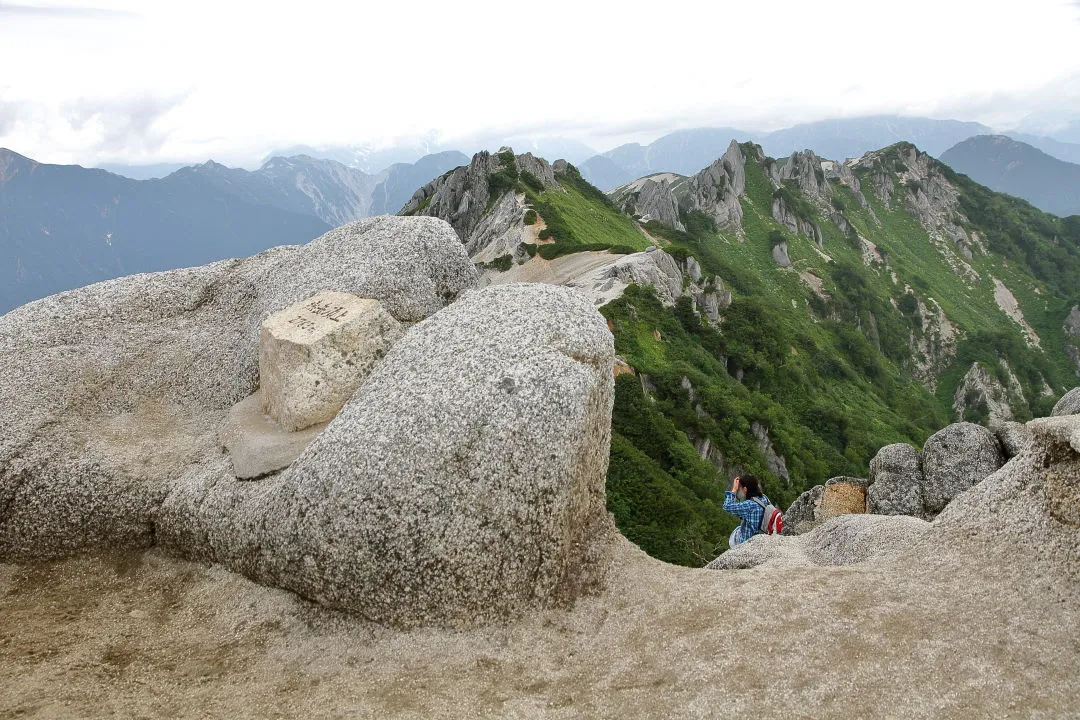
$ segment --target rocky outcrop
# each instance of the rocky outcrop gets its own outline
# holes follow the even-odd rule
[[[740,198],[745,194],[745,157],[739,144],[733,140],[724,155],[707,168],[688,180],[687,184],[688,190],[684,202],[689,210],[702,212],[713,220],[720,229],[736,232],[741,236],[742,207]]]
[[[995,434],[1001,446],[1005,460],[1011,459],[1028,450],[1032,441],[1032,434],[1025,424],[1008,421],[1000,424],[993,428]]]
[[[515,156],[511,150],[505,149],[494,155],[485,151],[475,154],[468,166],[460,167],[427,184],[416,192],[402,211],[402,215],[422,215],[440,218],[450,223],[466,246],[470,256],[478,261],[489,261],[506,254],[522,256],[524,252],[519,249],[524,233],[523,217],[526,210],[525,199],[512,188],[490,182],[495,175],[515,180],[527,172],[544,188],[553,189],[559,187],[553,167],[544,160],[527,153]],[[493,187],[502,188],[497,198],[490,195]]]
[[[1063,330],[1065,334],[1065,351],[1075,368],[1077,376],[1080,376],[1080,306],[1073,306],[1066,318],[1063,324]]]
[[[382,217],[338,229],[302,248],[279,248],[247,260],[114,281],[39,301],[0,318],[0,356],[8,370],[0,395],[18,419],[0,442],[0,561],[49,558],[86,548],[157,545],[177,555],[222,565],[265,584],[292,590],[325,606],[347,609],[379,622],[401,626],[475,624],[569,602],[598,583],[607,565],[602,556],[613,532],[604,497],[613,389],[613,341],[604,319],[585,298],[569,289],[538,285],[506,285],[468,293],[438,313],[475,281],[475,272],[450,226],[436,219]],[[239,481],[216,436],[234,402],[251,395],[258,380],[258,328],[264,318],[328,286],[377,300],[401,321],[416,322],[372,370],[342,409],[288,468],[255,482]]]
[[[852,164],[845,162],[826,161],[822,162],[821,166],[825,175],[826,179],[836,179],[849,188],[854,196],[861,208],[868,208],[869,204],[862,192],[860,181],[853,171]]]
[[[779,177],[781,182],[790,181],[794,183],[806,198],[816,203],[827,204],[831,199],[831,190],[823,167],[823,160],[810,150],[793,153],[779,170]]]
[[[918,329],[911,330],[909,345],[913,359],[913,373],[917,380],[933,392],[936,388],[938,379],[955,355],[958,332],[937,302],[932,298],[923,299],[915,295],[918,321]],[[909,293],[911,288],[906,288]]]
[[[774,245],[772,249],[772,257],[775,263],[781,267],[790,267],[792,264],[789,255],[788,248],[788,244],[785,240]]]
[[[766,467],[769,472],[789,482],[790,477],[785,458],[776,451],[766,427],[758,421],[752,421],[751,426],[751,432],[757,440],[759,448],[766,461]]]
[[[1068,392],[1057,402],[1052,410],[1051,416],[1063,416],[1067,415],[1080,414],[1080,387],[1076,387]]]
[[[818,525],[817,509],[825,489],[825,485],[815,485],[798,496],[783,514],[783,535],[793,535],[802,534],[809,531]]]
[[[803,235],[812,241],[820,247],[823,243],[823,235],[817,224],[810,220],[802,217],[790,206],[784,195],[779,193],[774,196],[771,211],[774,219],[793,233]]]
[[[984,427],[965,422],[950,425],[931,436],[925,443],[921,457],[924,481],[923,490],[923,506],[928,516],[935,516],[958,494],[980,482],[1004,465],[1004,459],[997,439],[991,431]]]
[[[710,570],[746,569],[765,565],[779,568],[837,566],[869,562],[893,555],[915,544],[932,529],[930,523],[913,517],[863,514],[843,514],[795,537],[760,534],[720,555],[705,567]]]
[[[792,504],[784,514],[784,535],[796,535],[806,533],[831,518],[848,514],[862,514],[867,512],[867,483],[865,479],[841,476],[827,480],[824,485],[817,485],[801,494]]]
[[[868,509],[871,513],[885,515],[906,515],[925,519],[926,513],[924,507],[923,490],[924,480],[919,452],[909,444],[899,443],[882,447],[871,461],[869,467]]]
[[[223,467],[212,463],[205,471],[178,484],[163,503],[157,524],[159,543],[184,556],[223,564],[262,583],[287,588],[327,606],[351,610],[378,622],[402,626],[475,624],[520,615],[524,610],[567,603],[598,582],[604,569],[599,547],[612,531],[604,497],[613,389],[613,340],[604,320],[580,295],[564,288],[540,285],[504,285],[468,293],[450,307],[407,331],[337,417],[286,472],[255,485],[233,482]]]
[[[918,219],[942,254],[944,260],[953,271],[970,282],[978,281],[980,275],[968,262],[979,247],[979,243],[969,236],[963,225],[968,221],[959,208],[959,191],[945,176],[938,161],[909,143],[899,143],[882,150],[869,153],[849,164],[851,169],[865,172],[874,193],[886,207],[890,206],[897,192],[908,211]]]
[[[656,221],[681,231],[685,231],[685,227],[679,218],[679,207],[670,183],[665,177],[658,180],[646,179],[640,183],[637,190],[629,195],[623,202],[623,210],[642,222]]]
[[[1002,359],[999,363],[999,367],[1006,380],[1007,387],[981,363],[974,362],[959,384],[954,394],[953,408],[958,421],[973,417],[991,427],[996,427],[1015,418],[1015,409],[1028,408],[1019,381],[1009,367],[1006,361]]]
[[[377,299],[399,322],[414,323],[440,310],[476,281],[475,271],[450,225],[435,219],[382,216],[342,226],[303,246],[279,247],[250,258],[161,273],[125,277],[42,299],[0,316],[0,363],[5,368],[0,395],[7,419],[0,443],[0,558],[4,561],[61,556],[83,548],[146,546],[154,542],[156,512],[180,479],[200,477],[200,467],[229,463],[218,445],[218,432],[230,407],[255,391],[258,379],[258,338],[260,323],[271,313],[327,289]]]
[[[550,261],[535,257],[504,272],[485,276],[484,281],[493,284],[517,282],[541,282],[568,286],[580,290],[597,306],[601,306],[621,296],[630,284],[652,286],[663,304],[670,306],[680,297],[687,296],[694,300],[696,309],[711,321],[719,321],[719,311],[731,304],[732,296],[718,276],[705,276],[697,262],[691,255],[683,262],[663,251],[651,246],[647,251],[625,255],[588,251],[560,257]]]

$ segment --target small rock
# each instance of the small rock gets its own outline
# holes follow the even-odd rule
[[[852,514],[863,514],[867,512],[867,481],[863,479],[847,477],[837,477],[829,479],[826,483],[818,505],[815,520],[821,522],[839,515]]]
[[[923,488],[924,480],[918,451],[910,445],[902,443],[883,446],[871,461],[869,467],[869,487],[867,493],[869,513],[885,515],[908,515],[921,518],[925,517],[923,505]]]
[[[1063,416],[1067,415],[1080,414],[1080,387],[1076,387],[1066,393],[1055,405],[1051,413],[1052,416]]]
[[[931,436],[924,445],[922,456],[922,465],[924,476],[923,507],[930,516],[936,515],[957,495],[977,484],[1004,465],[1004,459],[997,439],[991,431],[984,427],[970,423],[957,423],[948,426]]]
[[[231,408],[219,436],[221,443],[228,452],[232,461],[234,476],[240,479],[254,479],[287,467],[293,463],[327,423],[320,423],[295,432],[288,432],[264,412],[261,392],[257,392]]]
[[[269,316],[261,325],[259,353],[260,381],[265,410],[288,431],[300,430],[333,418],[382,356],[402,333],[401,325],[376,300],[360,298],[347,293],[329,291],[321,293]]]

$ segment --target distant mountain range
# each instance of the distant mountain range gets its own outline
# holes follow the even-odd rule
[[[400,163],[373,175],[334,161],[303,156],[271,158],[257,171],[230,168],[212,161],[180,169],[160,179],[134,180],[99,169],[42,164],[9,150],[0,149],[0,313],[48,294],[127,274],[198,265],[229,257],[245,257],[275,245],[307,242],[334,226],[367,216],[398,211],[420,186],[469,159],[460,153],[446,152],[424,158],[414,164]]]
[[[963,141],[942,154],[940,159],[955,170],[992,189],[1025,199],[1040,209],[1062,217],[1080,214],[1080,165],[1062,161],[1028,144],[1000,135],[980,135]]]
[[[695,174],[722,154],[730,141],[751,141],[761,145],[769,155],[781,158],[808,148],[820,156],[840,161],[861,156],[865,153],[901,141],[912,143],[932,156],[938,156],[947,149],[970,137],[993,133],[989,127],[978,123],[895,116],[874,116],[861,118],[837,119],[802,124],[768,133],[760,133],[731,128],[704,128],[675,131],[647,145],[630,143],[586,160],[579,166],[583,176],[600,189],[610,190],[643,176],[659,172],[672,172],[684,175]],[[1063,160],[1080,159],[1080,146],[1043,137],[1024,136],[1028,142]]]

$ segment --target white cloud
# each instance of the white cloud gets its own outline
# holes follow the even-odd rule
[[[92,14],[8,13],[0,27],[0,101],[19,106],[18,118],[5,124],[0,110],[0,143],[43,160],[84,162],[216,159],[249,164],[269,149],[286,145],[372,142],[435,133],[444,140],[538,132],[575,136],[602,148],[632,138],[650,139],[678,126],[729,125],[767,129],[831,116],[891,112],[996,122],[1042,110],[1080,114],[1080,95],[1062,83],[1080,75],[1075,2],[1034,0],[1004,13],[981,1],[909,0],[901,6],[853,1],[684,2],[658,11],[655,4],[570,1],[489,4],[419,0],[406,3],[341,3],[319,0],[290,4],[197,0],[181,3],[98,0]],[[90,122],[72,108],[101,108]]]

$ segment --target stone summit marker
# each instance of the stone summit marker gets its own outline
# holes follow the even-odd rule
[[[261,323],[259,351],[260,389],[232,407],[218,437],[232,459],[234,475],[240,479],[257,478],[289,466],[336,415],[391,346],[403,333],[403,328],[378,301],[328,290],[273,314]]]
[[[325,291],[273,314],[263,321],[260,331],[259,360],[260,383],[264,410],[287,431],[297,431],[333,419],[375,365],[403,332],[402,327],[377,300],[362,298],[343,292]]]

